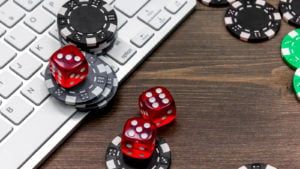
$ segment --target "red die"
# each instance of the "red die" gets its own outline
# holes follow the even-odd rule
[[[139,108],[143,118],[148,119],[155,123],[157,127],[161,127],[173,121],[176,117],[176,106],[174,101],[171,95],[167,89],[163,87],[154,87],[142,93],[139,98]]]
[[[155,124],[154,124],[150,121],[146,119],[140,118],[132,118],[127,120],[124,127],[122,135],[121,149],[124,154],[130,157],[136,158],[139,159],[146,159],[150,157],[153,154],[156,142],[157,130]]]
[[[88,73],[88,63],[83,54],[78,48],[72,45],[69,45],[64,47],[57,51],[51,56],[49,66],[50,71],[58,84],[65,88],[70,88],[76,85],[85,79]]]

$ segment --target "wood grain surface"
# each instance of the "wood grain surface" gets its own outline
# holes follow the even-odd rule
[[[295,28],[282,21],[282,28],[274,39],[263,43],[253,44],[243,42],[231,36],[227,31],[224,25],[223,18],[226,8],[209,8],[199,3],[194,13],[154,52],[152,56],[133,73],[122,85],[116,97],[116,101],[109,113],[105,115],[91,115],[46,161],[41,167],[47,169],[106,169],[104,157],[108,143],[121,132],[125,121],[130,117],[139,116],[137,105],[138,96],[143,91],[153,86],[160,85],[167,87],[172,93],[177,105],[178,115],[176,121],[170,125],[159,130],[159,135],[165,138],[172,150],[172,164],[171,169],[236,169],[245,164],[256,162],[268,163],[280,169],[300,169],[300,104],[296,99],[291,86],[294,72],[281,60],[280,47],[282,37]],[[278,0],[266,0],[274,5],[278,7]]]

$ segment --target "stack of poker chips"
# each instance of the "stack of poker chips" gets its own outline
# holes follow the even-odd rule
[[[73,87],[69,88],[65,88],[58,84],[48,68],[46,71],[45,78],[46,86],[51,95],[60,101],[68,105],[75,106],[80,111],[91,111],[101,109],[105,107],[113,100],[118,88],[118,80],[116,75],[112,68],[105,62],[96,56],[104,53],[112,46],[117,34],[117,17],[112,7],[102,0],[92,0],[88,1],[76,0],[70,0],[62,6],[57,17],[58,29],[62,45],[75,45],[82,51],[89,65],[89,71],[87,76],[84,81]]]

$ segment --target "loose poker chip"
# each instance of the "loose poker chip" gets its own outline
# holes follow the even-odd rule
[[[292,25],[297,26],[295,27],[300,27],[300,1],[298,0],[280,0],[279,6],[279,10],[281,13],[285,21],[286,21]]]
[[[81,104],[92,101],[93,100],[97,98],[103,91],[106,85],[107,80],[107,76],[106,72],[102,72],[98,69],[102,66],[95,64],[93,64],[89,63],[90,58],[88,57],[94,57],[93,55],[87,54],[86,57],[88,61],[89,65],[89,71],[88,75],[85,80],[80,83],[77,85],[71,88],[66,89],[57,84],[51,73],[49,69],[46,69],[45,74],[45,82],[49,92],[52,96],[68,105],[74,105]]]
[[[296,94],[296,96],[300,101],[300,69],[297,69],[294,75],[293,80],[293,88]]]
[[[222,7],[227,6],[235,1],[236,0],[201,0],[200,2],[205,5],[212,7]]]
[[[256,163],[254,164],[248,164],[241,167],[238,169],[276,169],[276,168],[268,164]]]
[[[283,59],[291,68],[296,69],[300,68],[300,29],[295,29],[287,34],[282,41],[281,46],[281,51]]]
[[[92,50],[97,51],[101,51],[111,45],[114,40],[117,29],[117,18],[116,14],[114,10],[110,5],[105,2],[101,0],[88,0],[90,1],[82,0],[70,0],[62,6],[58,14],[57,18],[58,28],[61,40],[63,44],[73,44],[86,51]]]
[[[258,0],[254,1],[254,0],[249,1],[243,0],[245,1],[237,1],[233,3],[226,11],[224,19],[226,27],[231,34],[236,37],[244,41],[253,42],[259,42],[268,40],[272,38],[276,35],[280,28],[281,24],[281,16],[277,9],[275,9],[272,5],[268,3],[264,0]]]
[[[167,169],[170,167],[171,163],[171,152],[169,146],[165,141],[165,140],[159,137],[157,137],[157,142],[154,153],[153,154],[149,159],[143,160],[134,159],[122,154],[120,144],[121,146],[121,137],[117,135],[109,145],[107,149],[106,156],[105,161],[106,159],[106,165],[108,169],[142,169],[140,168],[147,169]]]

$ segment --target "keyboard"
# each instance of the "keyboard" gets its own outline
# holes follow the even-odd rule
[[[52,53],[61,47],[56,22],[56,14],[62,5],[67,0],[0,0],[0,92],[0,168],[10,169],[23,168],[36,168],[85,118],[89,113],[78,112],[74,107],[67,106],[61,103],[50,96],[44,84],[43,76],[49,59]],[[196,5],[196,0],[106,0],[106,2],[112,5],[116,11],[118,18],[118,36],[111,50],[104,55],[99,57],[110,65],[116,73],[120,83],[127,78],[134,69],[146,59],[151,53],[184,18],[186,18]]]

